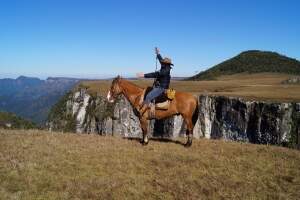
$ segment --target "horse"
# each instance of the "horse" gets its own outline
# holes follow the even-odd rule
[[[176,91],[175,98],[171,101],[167,110],[155,110],[155,116],[149,115],[150,110],[149,109],[144,113],[140,113],[139,108],[144,97],[145,89],[129,81],[118,76],[113,80],[110,88],[108,92],[107,97],[108,102],[113,103],[118,96],[122,94],[125,96],[135,110],[138,115],[140,122],[143,135],[141,142],[143,145],[147,145],[149,141],[148,134],[148,124],[150,119],[161,119],[176,115],[182,115],[183,118],[187,126],[186,134],[187,136],[187,140],[184,146],[188,147],[192,145],[193,135],[193,130],[195,125],[198,118],[198,101],[196,97],[189,93],[182,92]]]

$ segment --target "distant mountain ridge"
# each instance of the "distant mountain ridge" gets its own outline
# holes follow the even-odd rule
[[[298,60],[279,54],[275,52],[254,50],[250,50],[241,53],[238,55],[219,64],[218,64],[207,70],[199,73],[192,77],[188,78],[188,80],[209,80],[214,79],[222,75],[228,75],[245,72],[250,73],[275,72],[273,73],[285,73],[289,74],[300,75],[300,63]]]
[[[48,113],[50,109],[58,100],[61,97],[68,91],[74,87],[80,80],[80,79],[61,77],[50,77],[46,80],[42,80],[38,78],[32,77],[21,76],[13,80],[10,78],[0,79],[0,111],[12,112],[24,118],[29,119],[35,122],[40,124],[44,123],[47,117]]]

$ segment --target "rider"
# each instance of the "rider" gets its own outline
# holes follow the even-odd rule
[[[155,48],[155,52],[159,61],[161,65],[161,69],[158,71],[151,73],[143,74],[145,73],[139,73],[136,75],[140,78],[155,78],[154,84],[152,90],[147,94],[142,107],[140,110],[140,113],[143,114],[147,109],[150,105],[151,101],[162,94],[165,90],[169,88],[170,80],[171,78],[170,73],[170,69],[171,71],[173,65],[170,58],[165,57],[164,59],[160,54],[158,48]]]

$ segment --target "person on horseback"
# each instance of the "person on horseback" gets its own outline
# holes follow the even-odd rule
[[[140,112],[141,113],[143,114],[150,106],[151,101],[162,94],[166,89],[169,89],[170,81],[171,78],[170,73],[171,70],[173,65],[171,59],[166,57],[167,58],[162,58],[162,56],[161,56],[158,48],[155,48],[155,52],[158,59],[161,65],[161,70],[150,73],[145,74],[143,73],[139,73],[138,72],[137,77],[142,78],[155,78],[155,79],[152,90],[147,94],[145,99],[141,107]]]

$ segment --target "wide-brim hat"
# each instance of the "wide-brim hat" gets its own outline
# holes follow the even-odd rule
[[[164,59],[163,58],[161,62],[165,64],[168,64],[173,66],[172,60],[170,58],[166,57]]]

